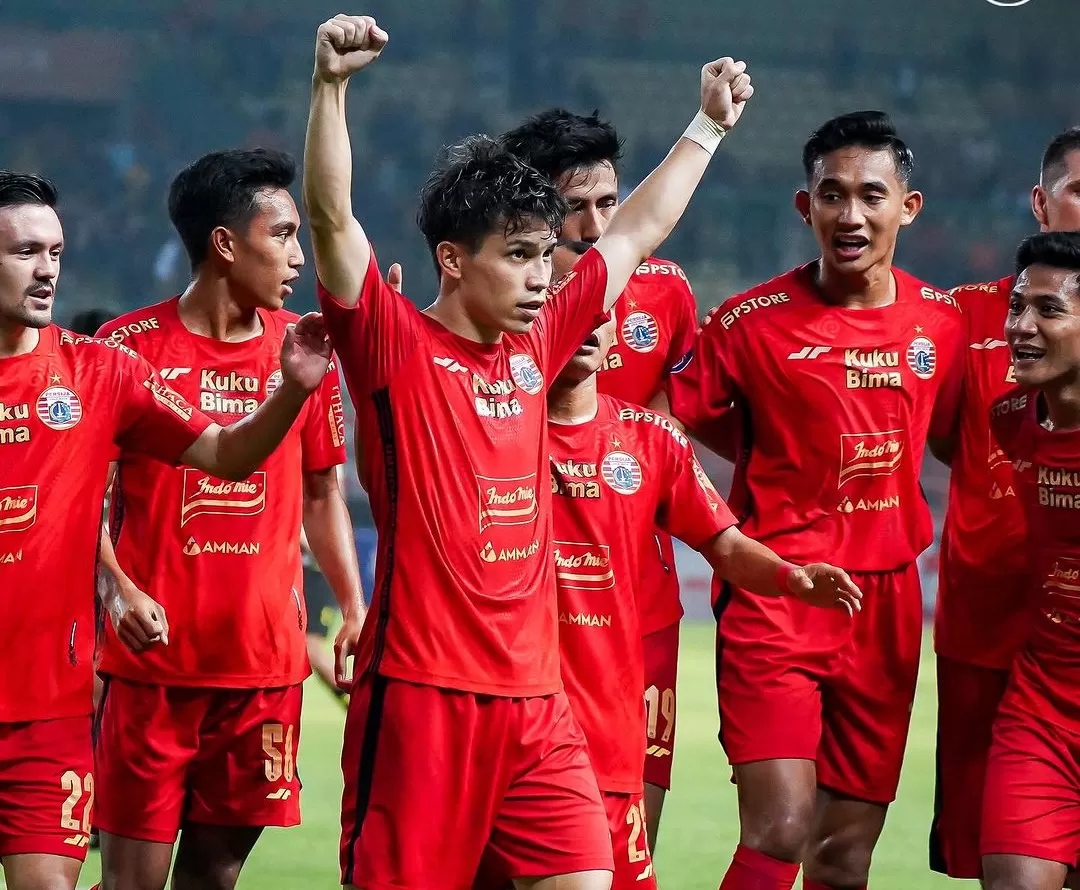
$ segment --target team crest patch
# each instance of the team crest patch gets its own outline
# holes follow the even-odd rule
[[[922,379],[929,379],[933,377],[936,367],[936,348],[934,342],[925,337],[917,337],[912,341],[907,350],[906,357],[909,366],[916,376]]]
[[[265,387],[267,397],[273,394],[283,383],[283,376],[281,370],[279,369],[272,372],[267,379]]]
[[[628,315],[624,321],[621,330],[624,342],[631,348],[638,352],[647,353],[653,351],[659,342],[658,327],[654,318],[648,312],[636,311]]]
[[[47,426],[55,430],[67,430],[78,424],[82,415],[82,407],[80,397],[73,390],[60,386],[52,386],[42,392],[38,398],[36,408],[39,419]]]
[[[517,353],[510,356],[509,361],[512,377],[516,385],[527,394],[536,395],[542,390],[544,382],[543,376],[530,355]]]
[[[638,460],[632,455],[619,451],[614,451],[605,456],[601,465],[601,475],[605,482],[616,492],[626,495],[631,495],[639,491],[642,481],[642,472]]]

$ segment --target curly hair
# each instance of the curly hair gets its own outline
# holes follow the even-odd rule
[[[553,180],[557,180],[567,172],[589,168],[602,163],[609,163],[616,169],[622,153],[622,144],[612,123],[600,118],[596,111],[586,117],[560,108],[553,108],[530,116],[522,124],[500,136],[500,142],[517,156]]]

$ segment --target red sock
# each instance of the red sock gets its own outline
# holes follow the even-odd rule
[[[731,864],[720,886],[720,890],[791,890],[799,870],[799,865],[778,860],[740,844],[736,850]]]
[[[835,890],[831,886],[810,880],[804,876],[803,881],[803,890]],[[867,890],[866,884],[861,888],[857,888],[857,890]]]

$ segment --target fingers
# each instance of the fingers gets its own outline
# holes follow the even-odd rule
[[[753,93],[753,89],[749,75],[745,73],[740,73],[734,77],[731,83],[731,91],[733,102],[743,102],[750,98]]]
[[[399,293],[402,292],[403,271],[401,265],[397,263],[393,263],[390,267],[388,274],[387,281],[390,287]]]
[[[734,59],[730,57],[723,57],[705,64],[702,69],[702,77],[714,78],[719,77],[728,66],[732,66],[736,64]]]
[[[360,50],[369,50],[376,51],[385,46],[388,40],[388,33],[379,27],[372,16],[357,16],[338,14],[322,26],[333,47],[342,53]]]
[[[354,640],[350,637],[339,637],[335,642],[334,650],[335,654],[335,683],[340,690],[350,692],[353,686],[353,679],[350,674],[349,661],[353,654]]]

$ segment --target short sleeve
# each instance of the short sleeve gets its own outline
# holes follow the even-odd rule
[[[967,332],[967,320],[962,316],[958,321],[954,335],[949,342],[942,369],[944,374],[936,395],[929,426],[929,438],[951,438],[956,432],[960,415],[965,376]]]
[[[709,430],[720,427],[719,422],[730,410],[736,390],[729,362],[730,341],[725,335],[719,313],[714,309],[706,318],[695,336],[691,349],[674,365],[666,382],[666,388],[672,415],[696,435],[701,436]],[[702,438],[706,445],[712,446],[708,439]]]
[[[693,346],[696,332],[698,326],[696,301],[688,282],[677,275],[673,280],[677,293],[672,295],[672,333],[664,367],[665,373],[669,374],[682,358],[689,353]]]
[[[309,402],[301,435],[303,469],[307,472],[316,472],[338,466],[346,461],[345,421],[340,378],[336,362],[332,362],[319,388]]]
[[[351,307],[341,304],[319,281],[317,285],[318,299],[334,348],[339,358],[351,391],[373,392],[386,386],[397,371],[409,358],[418,341],[422,321],[418,310],[382,278],[373,248],[357,304]]]
[[[164,383],[149,363],[124,347],[117,346],[115,369],[118,387],[115,444],[123,451],[135,451],[172,465],[180,463],[183,454],[213,422]]]
[[[689,446],[681,447],[672,442],[665,460],[667,471],[663,480],[661,500],[656,518],[658,526],[694,549],[699,549],[719,533],[737,524],[736,519],[703,470]]]
[[[534,324],[529,337],[535,342],[536,352],[548,381],[554,380],[590,333],[606,321],[609,315],[604,310],[604,300],[608,281],[607,266],[600,252],[593,247],[584,254],[571,271],[549,288],[548,300]]]

